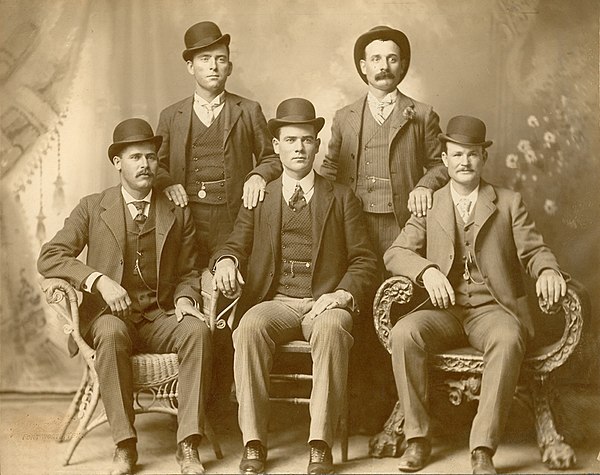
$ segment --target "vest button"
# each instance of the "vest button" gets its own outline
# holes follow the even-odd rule
[[[195,184],[200,185],[201,183],[201,182],[197,180],[196,179]]]
[[[220,186],[223,187],[225,183],[223,181],[222,183],[221,181]]]
[[[199,168],[197,166],[194,170],[195,172],[199,172]]]
[[[219,195],[217,199],[220,201],[222,200],[222,197],[220,196]]]
[[[198,157],[193,157],[193,161],[198,161]]]
[[[370,207],[374,207],[376,205],[374,203],[370,203],[369,205]]]
[[[392,207],[393,206],[391,202],[388,202],[387,206],[390,207]]]
[[[353,154],[351,154],[351,159],[354,160],[355,159],[355,155]]]

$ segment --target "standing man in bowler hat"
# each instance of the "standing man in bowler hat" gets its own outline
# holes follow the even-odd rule
[[[195,93],[161,111],[157,132],[164,139],[159,152],[160,167],[155,186],[178,206],[184,207],[189,205],[196,224],[201,252],[201,267],[205,266],[211,254],[227,239],[241,205],[251,209],[263,200],[266,184],[280,175],[281,166],[273,151],[264,116],[258,103],[231,93],[225,90],[227,79],[232,73],[233,65],[230,59],[230,34],[222,34],[215,22],[203,21],[192,26],[185,32],[183,57],[189,74],[195,78]]]
[[[544,243],[527,212],[519,193],[488,184],[480,178],[488,156],[486,149],[493,143],[486,139],[486,126],[480,119],[459,115],[449,121],[446,134],[439,134],[443,145],[442,159],[448,170],[451,182],[434,193],[432,207],[426,216],[411,216],[398,238],[383,256],[387,270],[394,274],[408,276],[417,286],[426,288],[429,299],[417,310],[401,318],[393,327],[390,337],[394,375],[405,418],[404,432],[409,445],[399,461],[400,471],[411,472],[425,468],[431,449],[427,394],[428,390],[427,359],[429,354],[470,345],[482,352],[485,366],[482,378],[478,409],[471,429],[470,444],[473,474],[496,474],[492,459],[504,428],[517,383],[528,339],[533,335],[533,326],[527,310],[521,273],[522,267],[536,282],[537,295],[552,304],[566,294],[566,283],[554,255]]]
[[[162,141],[162,136],[155,136],[150,125],[142,119],[133,118],[124,121],[116,126],[108,153],[109,160],[119,173],[120,184],[82,199],[53,239],[43,246],[38,261],[38,270],[45,278],[63,278],[84,294],[80,309],[81,334],[97,353],[95,361],[101,396],[116,447],[111,475],[125,475],[133,473],[138,456],[136,447],[137,437],[134,426],[133,387],[131,356],[133,352],[177,353],[179,361],[177,460],[184,475],[205,473],[197,451],[204,424],[204,395],[211,368],[211,333],[200,308],[200,276],[196,268],[197,252],[195,229],[190,211],[176,206],[163,195],[152,189],[158,167],[157,153]],[[87,245],[87,263],[76,259]]]
[[[324,119],[316,116],[314,106],[307,99],[294,98],[283,101],[277,108],[276,117],[267,123],[273,137],[273,146],[283,165],[283,175],[267,185],[265,200],[252,210],[244,208],[240,211],[230,238],[212,258],[215,285],[227,296],[242,290],[234,333],[234,372],[239,408],[238,417],[245,447],[240,466],[241,473],[264,473],[266,463],[269,408],[269,375],[277,345],[296,339],[307,340],[311,346],[313,385],[310,401],[310,453],[307,473],[312,474],[334,473],[331,446],[342,408],[346,389],[349,351],[353,343],[353,322],[371,291],[376,273],[376,257],[371,247],[359,201],[350,188],[327,180],[314,172],[313,165],[321,141],[316,137],[324,124]]]

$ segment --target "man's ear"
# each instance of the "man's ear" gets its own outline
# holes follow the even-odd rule
[[[193,76],[194,74],[193,62],[191,60],[187,60],[186,63],[187,69],[189,74]]]
[[[484,162],[486,162],[488,157],[488,153],[487,149],[483,149],[482,152],[482,157]]]
[[[319,151],[319,150],[321,143],[321,139],[319,138],[317,138],[315,142],[315,156]]]
[[[275,154],[279,155],[279,139],[275,137],[272,140],[273,147]]]
[[[446,152],[442,152],[441,154],[441,158],[443,162],[447,169],[448,165],[448,157]]]
[[[366,61],[365,59],[361,59],[359,62],[360,67],[362,74],[364,74],[366,77]]]
[[[115,168],[120,172],[122,167],[121,162],[121,158],[117,155],[116,155],[112,158],[112,162]]]
[[[227,74],[228,78],[232,73],[233,69],[233,64],[230,60],[228,63],[228,70]]]

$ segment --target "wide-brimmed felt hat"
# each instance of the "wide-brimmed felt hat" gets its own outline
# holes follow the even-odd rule
[[[315,129],[315,136],[323,127],[326,120],[322,117],[316,117],[315,108],[311,102],[302,98],[291,98],[285,100],[278,105],[276,112],[276,118],[270,119],[267,125],[269,130],[275,138],[278,130],[281,126],[287,125],[310,124],[314,125]]]
[[[224,43],[227,47],[230,43],[230,34],[222,34],[220,29],[215,23],[208,21],[203,21],[195,24],[188,29],[184,36],[184,41],[186,48],[182,54],[184,60],[187,61],[192,59],[195,52],[199,50],[220,43]]]
[[[469,116],[455,116],[449,120],[445,134],[443,133],[438,134],[438,140],[446,142],[451,142],[463,145],[479,145],[486,148],[494,143],[490,140],[486,140],[486,126],[484,122],[477,118]]]
[[[115,128],[113,134],[113,142],[108,149],[108,157],[111,162],[115,156],[119,154],[122,148],[132,144],[144,142],[150,142],[155,143],[157,152],[162,143],[163,137],[158,135],[154,135],[152,128],[149,123],[142,119],[138,118],[131,118],[120,122]]]
[[[362,73],[360,65],[360,60],[365,58],[365,47],[374,40],[380,40],[384,41],[389,40],[393,41],[400,47],[401,59],[405,63],[405,67],[400,79],[400,81],[404,78],[407,73],[409,67],[411,55],[410,43],[407,37],[402,31],[385,26],[376,26],[360,36],[356,41],[354,48],[354,59],[356,68],[360,76],[365,83],[368,83],[366,75]]]

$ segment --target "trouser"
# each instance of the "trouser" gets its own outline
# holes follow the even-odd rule
[[[310,413],[311,419],[309,441],[322,440],[331,446],[343,405],[347,382],[348,356],[353,343],[352,330],[352,316],[347,310],[341,309],[326,310],[314,319],[303,317],[311,309],[314,302],[311,298],[301,299],[277,295],[273,300],[256,305],[245,313],[233,334],[234,350],[234,374],[239,405],[238,417],[244,444],[252,440],[260,440],[266,447],[269,409],[270,374],[277,345],[298,339],[308,341],[311,346],[313,385],[310,400]]]
[[[392,364],[398,393],[404,412],[405,420],[404,431],[407,439],[430,436],[430,424],[428,412],[428,385],[427,362],[428,355],[452,348],[470,345],[483,353],[484,367],[477,413],[473,422],[470,437],[470,448],[487,447],[496,451],[509,411],[518,380],[526,346],[526,330],[517,319],[496,304],[489,304],[475,308],[455,307],[445,310],[431,308],[417,311],[399,320],[393,328],[391,334]]]
[[[114,442],[118,443],[124,440],[137,437],[134,425],[133,377],[132,372],[131,357],[134,352],[161,353],[177,353],[179,364],[178,397],[178,420],[177,441],[181,443],[187,436],[204,434],[204,401],[211,374],[211,333],[206,324],[194,317],[188,315],[178,324],[175,315],[161,316],[152,321],[145,320],[135,323],[106,313],[94,320],[86,337],[91,345],[96,351],[95,365],[99,380],[100,394],[106,411]]]
[[[228,207],[226,204],[220,205],[214,205],[190,201],[189,206],[195,223],[197,240],[199,252],[199,259],[198,268],[202,269],[207,267],[209,259],[217,250],[221,248],[226,241],[233,228],[233,222],[229,214]]]

